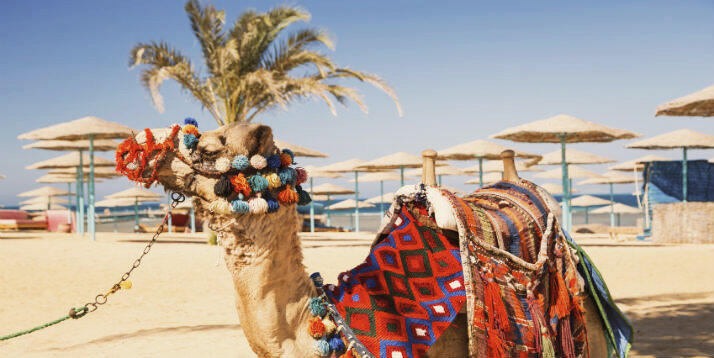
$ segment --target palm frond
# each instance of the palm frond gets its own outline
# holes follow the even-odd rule
[[[225,44],[225,37],[223,33],[223,27],[225,23],[225,13],[221,10],[216,10],[213,5],[207,5],[203,8],[197,0],[188,0],[184,7],[189,19],[192,30],[202,49],[203,56],[209,71],[214,75],[219,74],[217,52]]]

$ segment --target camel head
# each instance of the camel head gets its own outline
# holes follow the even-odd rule
[[[131,179],[149,185],[155,180],[168,190],[192,197],[197,214],[217,226],[226,221],[243,217],[252,217],[254,213],[263,214],[270,210],[295,210],[294,205],[305,194],[298,185],[305,180],[305,174],[300,168],[294,169],[289,167],[293,160],[285,161],[285,153],[275,146],[271,128],[264,125],[248,123],[233,123],[211,131],[201,133],[187,140],[188,133],[177,126],[167,129],[147,130],[123,142],[117,153],[118,169]],[[242,176],[243,186],[249,187],[241,191],[242,185],[235,179]],[[267,203],[279,205],[267,207]]]

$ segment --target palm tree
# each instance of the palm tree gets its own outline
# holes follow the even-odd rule
[[[354,79],[371,84],[382,90],[394,100],[401,117],[401,109],[395,93],[379,76],[338,66],[329,57],[315,49],[323,46],[334,50],[333,41],[323,30],[312,28],[303,29],[281,36],[284,29],[296,22],[309,20],[311,14],[299,8],[290,6],[278,6],[265,13],[246,11],[236,20],[230,29],[225,29],[225,13],[216,9],[211,5],[202,6],[197,0],[190,0],[184,5],[193,31],[200,45],[207,73],[203,75],[193,66],[189,58],[165,42],[138,43],[130,52],[130,66],[144,65],[140,77],[141,82],[151,95],[152,101],[159,111],[163,112],[163,101],[158,89],[165,79],[172,79],[202,104],[220,125],[232,122],[250,122],[263,112],[278,107],[285,107],[293,101],[307,98],[324,101],[336,116],[333,99],[343,105],[352,99],[365,113],[367,109],[358,92],[353,88],[338,84],[341,79]]]

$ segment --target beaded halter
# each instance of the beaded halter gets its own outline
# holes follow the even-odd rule
[[[159,144],[150,129],[145,129],[146,140],[145,144],[139,144],[133,137],[126,140],[119,145],[116,152],[117,171],[125,175],[131,180],[142,184],[147,188],[157,181],[158,169],[168,153],[172,152],[194,170],[205,176],[219,178],[214,187],[214,194],[226,200],[218,200],[208,204],[211,209],[225,205],[220,211],[238,214],[259,214],[277,212],[281,203],[305,205],[311,201],[310,195],[301,188],[301,184],[307,181],[307,173],[302,167],[294,167],[294,154],[288,148],[266,158],[257,154],[250,157],[243,155],[235,155],[232,160],[224,157],[217,159],[214,165],[216,170],[197,169],[191,161],[184,157],[176,146],[176,138],[181,132],[183,145],[191,152],[195,151],[201,136],[196,119],[186,118],[183,128],[176,124],[170,127],[169,135]]]

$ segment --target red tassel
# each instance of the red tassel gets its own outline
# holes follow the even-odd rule
[[[559,325],[561,349],[564,357],[569,358],[575,358],[575,350],[570,321],[570,317],[569,316],[559,319]]]
[[[562,275],[556,270],[551,270],[549,277],[550,289],[550,301],[549,314],[551,318],[556,317],[560,319],[568,315],[571,309],[570,296],[565,285]]]
[[[483,278],[486,283],[484,290],[484,300],[488,310],[489,322],[487,345],[488,345],[489,357],[506,357],[506,349],[505,336],[510,330],[510,326],[506,309],[502,299],[499,285],[491,278]]]
[[[529,311],[534,324],[535,335],[534,336],[534,347],[539,356],[542,352],[542,329],[545,325],[545,319],[542,310],[540,306],[536,300],[531,298],[532,299],[528,299]]]

